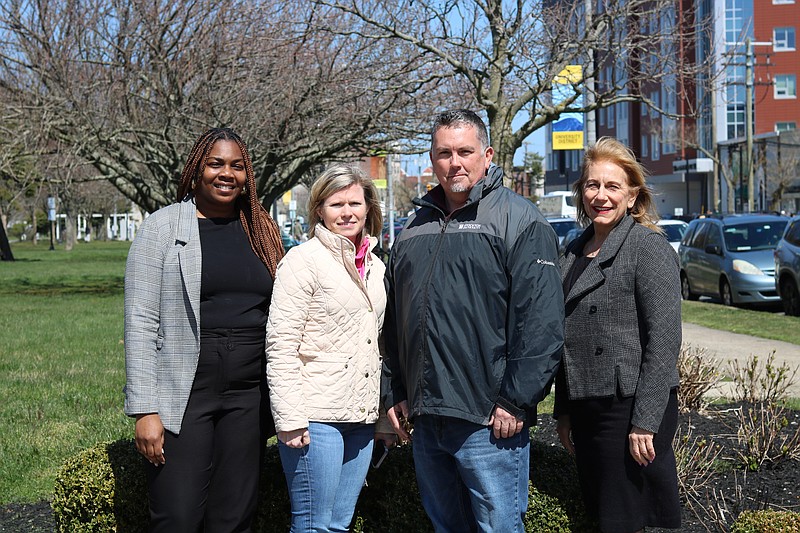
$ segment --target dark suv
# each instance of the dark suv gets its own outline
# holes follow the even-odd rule
[[[769,215],[745,214],[741,215],[729,215],[719,218],[705,218],[693,220],[688,227],[679,247],[681,286],[683,299],[694,300],[703,295],[718,298],[726,305],[735,305],[743,303],[767,303],[780,301],[775,286],[773,251],[777,245],[789,219],[781,216]]]
[[[775,285],[779,293],[786,315],[800,316],[800,217],[795,217],[788,225],[774,252],[775,270]]]

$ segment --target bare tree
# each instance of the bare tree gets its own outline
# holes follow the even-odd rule
[[[232,126],[242,134],[253,152],[260,195],[266,205],[319,164],[332,159],[356,157],[418,130],[416,91],[437,92],[436,79],[418,76],[426,60],[420,52],[400,54],[396,46],[312,29],[319,24],[334,27],[341,22],[306,3],[194,0],[158,1],[89,0],[7,0],[0,5],[0,89],[10,97],[3,105],[27,117],[29,125],[42,137],[51,170],[63,186],[73,181],[106,180],[147,212],[174,201],[177,180],[192,142],[208,126]]]
[[[670,0],[612,0],[601,2],[498,0],[482,0],[433,2],[426,0],[315,0],[320,4],[352,17],[345,34],[411,45],[439,62],[439,75],[449,74],[470,92],[475,104],[486,111],[496,161],[510,176],[515,152],[532,132],[558,119],[564,113],[583,113],[622,102],[639,102],[667,116],[691,115],[690,87],[680,85],[679,80],[691,80],[705,67],[688,60],[691,43],[697,30],[692,19],[678,10],[680,3]],[[582,65],[585,82],[574,80],[571,94],[559,102],[552,99],[553,81],[567,65]],[[672,90],[670,102],[679,101],[681,105],[672,106],[650,96],[653,87]],[[584,6],[601,5],[599,12],[587,12]]]

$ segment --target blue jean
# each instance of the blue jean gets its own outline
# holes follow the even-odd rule
[[[374,424],[348,423],[331,423],[311,422],[309,426],[310,444],[302,448],[291,448],[279,442],[279,451],[289,491],[291,506],[291,532],[347,532],[352,519],[359,494],[363,486],[369,466],[373,446],[375,429]]]
[[[529,470],[529,429],[526,423],[521,432],[510,438],[496,439],[489,427],[450,417],[426,415],[414,418],[413,451],[417,479],[423,505],[437,532],[466,532],[471,531],[524,532],[523,517],[527,509]]]

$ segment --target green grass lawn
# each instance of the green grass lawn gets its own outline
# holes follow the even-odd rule
[[[691,323],[715,329],[754,336],[768,339],[782,341],[800,345],[800,318],[788,316],[769,311],[727,307],[718,303],[682,301],[682,321]]]
[[[73,251],[49,251],[47,244],[14,243],[13,249],[17,262],[0,262],[0,504],[11,502],[33,502],[51,498],[55,474],[66,457],[97,442],[133,436],[132,422],[122,414],[124,375],[123,324],[123,290],[124,262],[130,244],[117,242],[78,243]],[[800,344],[800,321],[795,318],[748,310],[738,310],[701,302],[684,302],[684,320],[714,328],[761,336]],[[552,412],[552,396],[540,406],[540,413]]]
[[[37,501],[51,496],[56,472],[66,457],[99,441],[132,435],[132,424],[122,413],[124,374],[123,326],[122,319],[124,262],[129,244],[115,242],[80,244],[71,252],[49,251],[47,245],[14,244],[16,262],[0,262],[0,503]]]

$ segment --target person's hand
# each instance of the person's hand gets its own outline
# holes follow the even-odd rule
[[[569,415],[562,415],[558,417],[556,430],[561,443],[568,452],[572,455],[574,455],[575,451],[571,436],[571,423]]]
[[[376,432],[374,437],[376,442],[382,442],[387,448],[391,448],[395,447],[398,443],[398,436],[394,433],[388,433]]]
[[[307,427],[289,431],[279,431],[277,435],[279,440],[287,446],[291,448],[301,448],[310,444],[310,435]]]
[[[411,440],[411,434],[406,429],[409,412],[407,400],[403,400],[388,410],[387,415],[394,430],[400,440],[400,445]]]
[[[493,433],[496,438],[508,438],[515,435],[521,431],[523,427],[523,422],[501,407],[496,405],[493,413],[489,421],[489,426],[493,428]]]
[[[656,456],[653,444],[653,437],[654,433],[635,426],[634,425],[628,437],[629,441],[629,447],[630,453],[634,460],[641,466],[646,466],[654,460]]]
[[[164,427],[159,415],[155,413],[137,415],[135,425],[135,442],[137,450],[152,464],[156,466],[165,464],[164,449]]]

